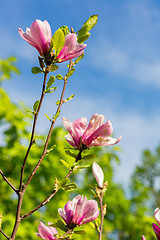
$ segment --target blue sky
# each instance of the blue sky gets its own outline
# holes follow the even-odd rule
[[[38,64],[37,58],[38,54],[37,51],[24,41],[18,34],[18,26],[24,30],[31,25],[35,19],[46,20],[51,24],[53,34],[61,25],[72,26],[76,32],[88,18],[90,15],[99,14],[99,19],[97,25],[92,31],[91,36],[87,42],[87,46],[84,58],[77,67],[75,75],[71,78],[67,88],[66,97],[75,92],[75,99],[63,106],[63,111],[62,115],[73,120],[82,116],[89,117],[96,112],[103,114],[106,118],[111,120],[113,124],[115,138],[122,134],[122,139],[119,144],[124,150],[120,153],[121,161],[121,166],[117,167],[116,179],[122,183],[127,184],[131,173],[134,167],[140,160],[142,152],[145,148],[155,149],[160,141],[159,131],[160,127],[160,109],[159,105],[160,101],[160,4],[158,0],[111,0],[71,0],[47,1],[37,0],[17,1],[6,0],[1,2],[0,27],[1,34],[0,41],[0,56],[5,59],[11,55],[17,56],[17,65],[22,73],[18,77],[14,75],[12,80],[3,84],[5,88],[15,102],[24,101],[29,107],[38,99],[41,87],[42,77],[41,75],[36,76],[31,73],[30,69]],[[50,115],[54,112],[55,106],[54,102],[58,97],[58,92],[53,96],[47,97],[48,103],[43,104],[43,113]],[[39,123],[39,127],[40,131],[45,132],[48,126],[47,119],[41,114],[42,119]],[[58,85],[59,89],[61,85],[59,81]]]

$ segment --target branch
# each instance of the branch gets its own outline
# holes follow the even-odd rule
[[[17,193],[18,196],[18,189],[16,189],[13,185],[4,174],[0,168],[0,173],[2,176],[5,182]]]

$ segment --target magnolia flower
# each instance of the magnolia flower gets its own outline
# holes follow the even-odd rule
[[[104,175],[102,170],[100,166],[95,162],[93,162],[92,170],[94,175],[94,177],[95,177],[99,187],[102,188],[103,188]]]
[[[38,229],[39,233],[36,233],[37,236],[45,240],[55,240],[56,238],[54,235],[59,233],[57,232],[56,228],[48,226],[47,226],[41,222],[40,223],[38,227]],[[52,223],[48,223],[49,225]]]
[[[96,113],[91,117],[88,127],[87,124],[87,119],[85,118],[80,118],[73,122],[66,118],[62,118],[64,126],[69,133],[69,134],[65,136],[66,139],[71,146],[75,147],[80,148],[82,144],[88,147],[97,146],[102,146],[113,145],[119,142],[121,138],[122,137],[120,137],[116,139],[109,136],[111,135],[113,130],[112,125],[110,120],[105,123],[104,122],[105,119],[104,116]]]
[[[77,196],[73,198],[73,200],[68,202],[64,207],[64,209],[60,208],[58,211],[60,215],[68,226],[68,227],[73,228],[77,225],[81,225],[85,223],[90,222],[94,220],[98,217],[99,213],[98,206],[97,202],[94,200],[87,200],[87,198],[79,195],[77,195]]]
[[[51,28],[49,24],[46,20],[42,22],[41,20],[36,19],[32,24],[30,28],[26,28],[26,33],[20,28],[18,29],[20,36],[32,46],[36,48],[39,52],[39,53],[42,57],[43,55],[50,51],[50,44],[52,35],[51,30]]]
[[[57,57],[57,60],[58,58],[59,62],[61,62],[65,61],[70,60],[79,56],[83,53],[85,48],[88,45],[84,44],[78,44],[77,39],[77,35],[74,33],[68,33],[65,37],[65,43],[62,49]]]
[[[142,236],[142,240],[146,240],[145,236],[143,234]]]
[[[157,239],[158,240],[160,240],[160,227],[153,223],[153,225],[152,223],[153,229],[156,235]],[[154,213],[154,217],[158,224],[159,226],[160,224],[160,209],[158,208],[156,208]]]

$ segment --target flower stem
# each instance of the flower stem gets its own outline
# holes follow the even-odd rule
[[[101,193],[99,197],[100,206],[101,216],[101,222],[99,234],[99,240],[103,239],[102,238],[103,225],[104,217],[105,213],[104,215],[103,202],[103,197],[104,193],[102,190]]]

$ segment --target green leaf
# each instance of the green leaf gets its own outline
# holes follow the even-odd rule
[[[93,222],[89,222],[89,225],[93,228],[95,229],[95,224]]]
[[[51,121],[51,118],[46,114],[44,114],[49,121]]]
[[[78,169],[82,169],[90,167],[90,165],[86,165],[82,166],[78,166]]]
[[[78,38],[78,43],[80,44],[87,40],[90,36],[90,33],[86,32],[88,33],[84,34],[84,36]]]
[[[59,74],[55,77],[59,80],[63,80],[64,79],[62,75],[60,74]]]
[[[69,32],[70,32],[68,27],[66,26],[62,26],[60,27],[64,34],[65,37]]]
[[[54,145],[49,149],[47,149],[47,153],[51,152],[53,150],[55,150],[53,149],[57,146],[55,145]]]
[[[55,76],[52,75],[52,77],[51,75],[47,84],[46,89],[47,91],[50,87],[50,86],[54,84],[55,80]]]
[[[88,33],[96,24],[98,20],[98,15],[94,15],[90,16],[88,20],[84,23],[81,29],[77,32],[78,34],[78,43],[80,43],[88,39],[88,38],[90,34]],[[84,37],[84,40],[81,38]]]
[[[65,103],[72,99],[74,99],[72,98],[76,95],[72,94],[71,96],[64,100],[63,99],[63,103]]]
[[[76,64],[84,57],[84,53],[82,54],[75,60],[74,64]]]
[[[71,69],[66,75],[67,79],[69,77],[74,73],[75,69],[73,66]]]
[[[60,104],[60,100],[59,99],[56,103],[56,105],[59,105]]]
[[[34,112],[36,112],[39,106],[39,102],[41,101],[38,100],[34,103],[33,108]]]
[[[71,191],[77,188],[77,185],[74,183],[71,183],[67,184],[62,188],[67,191]]]
[[[59,56],[58,55],[63,47],[65,42],[65,37],[63,32],[62,29],[59,28],[54,34],[52,37],[51,42],[51,46],[50,44],[52,51],[54,48],[55,54],[55,56]]]
[[[94,158],[96,156],[93,154],[89,154],[87,155],[86,155],[81,159],[85,160]]]
[[[52,64],[50,68],[51,73],[52,72],[56,71],[56,70],[60,67],[54,64]]]
[[[86,230],[82,229],[80,230],[75,230],[74,233],[77,234],[85,234],[86,232]]]
[[[63,179],[61,183],[61,185],[62,187],[69,183],[70,181],[70,179],[68,178],[64,179]]]
[[[44,71],[42,70],[38,67],[33,67],[31,70],[33,74],[43,73],[42,72]]]
[[[56,226],[57,227],[63,231],[67,232],[65,231],[67,231],[67,227],[65,225],[61,220],[57,219],[55,224]]]
[[[45,90],[45,93],[53,93],[56,89],[57,91],[57,87],[52,87],[47,90]]]
[[[77,157],[78,156],[71,151],[70,150],[66,150],[65,153],[70,156],[76,159]]]
[[[56,120],[60,114],[61,110],[57,110],[59,111],[55,114],[57,115],[53,115],[53,119]]]
[[[60,161],[63,165],[69,169],[70,169],[70,167],[68,163],[64,160],[61,159]]]

